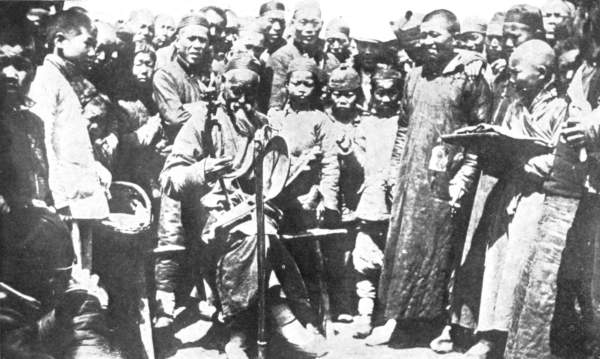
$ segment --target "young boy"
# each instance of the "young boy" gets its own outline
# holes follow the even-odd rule
[[[491,100],[489,87],[480,75],[474,78],[466,74],[464,64],[454,56],[454,36],[461,30],[456,16],[448,10],[436,10],[425,16],[420,27],[424,60],[423,65],[415,68],[407,76],[401,104],[401,121],[408,122],[406,142],[398,141],[392,158],[399,163],[389,228],[378,295],[386,324],[374,330],[366,343],[372,345],[388,343],[399,319],[405,324],[416,322],[422,324],[420,331],[403,332],[404,345],[413,345],[415,340],[426,340],[442,328],[446,315],[447,291],[454,255],[460,249],[469,214],[459,206],[468,207],[468,201],[463,201],[473,189],[477,173],[477,157],[465,152],[461,148],[442,143],[440,136],[464,127],[488,121]]]
[[[354,267],[360,278],[356,284],[357,295],[359,299],[358,306],[358,316],[355,337],[365,337],[371,333],[371,321],[375,303],[376,287],[383,260],[383,253],[389,219],[391,203],[391,186],[390,169],[392,152],[400,124],[398,120],[399,101],[402,91],[402,77],[399,72],[392,70],[377,70],[372,79],[371,110],[372,114],[361,118],[358,130],[357,140],[360,148],[357,155],[364,169],[365,177],[357,209],[356,215],[360,222],[354,249],[352,255]]]
[[[542,183],[552,171],[552,155],[544,155],[539,157],[515,159],[514,168],[506,170],[488,197],[482,217],[475,232],[469,254],[465,262],[457,272],[453,308],[453,322],[465,328],[476,329],[479,341],[466,352],[474,356],[489,355],[496,350],[501,353],[503,338],[512,328],[514,318],[518,317],[520,305],[523,300],[521,286],[537,238],[532,231],[537,227],[544,198]],[[508,108],[503,126],[516,135],[536,138],[552,145],[556,144],[560,128],[566,119],[567,111],[566,101],[558,96],[555,80],[556,57],[551,47],[541,40],[530,40],[516,48],[510,58],[509,67],[516,97]]]

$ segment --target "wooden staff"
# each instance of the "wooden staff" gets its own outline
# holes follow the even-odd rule
[[[257,260],[258,282],[258,330],[257,337],[258,359],[266,359],[266,350],[267,344],[265,332],[266,314],[266,286],[267,276],[265,263],[266,259],[266,246],[264,208],[263,185],[263,170],[264,150],[263,145],[260,140],[255,140],[255,149],[254,153],[255,163],[255,187],[256,205],[255,214],[257,226]]]

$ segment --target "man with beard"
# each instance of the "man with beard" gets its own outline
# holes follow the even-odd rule
[[[267,123],[267,118],[255,110],[256,91],[259,81],[258,71],[260,66],[256,59],[246,54],[230,59],[225,71],[221,103],[214,108],[201,107],[179,132],[161,175],[161,183],[166,194],[179,199],[198,192],[205,220],[202,238],[195,238],[196,264],[209,271],[215,270],[215,286],[220,300],[223,317],[230,330],[230,339],[224,348],[228,358],[248,358],[245,353],[249,331],[255,328],[252,318],[258,295],[258,282],[256,245],[257,239],[254,219],[237,221],[229,227],[218,227],[217,222],[229,213],[228,205],[235,210],[238,204],[251,198],[254,189],[253,152],[254,140],[265,141],[270,137],[264,127]],[[279,287],[272,287],[268,301],[268,312],[275,325],[275,332],[297,349],[314,356],[322,354],[321,337],[300,324],[289,305],[293,303],[309,312],[307,295],[296,267],[287,251],[277,238],[277,215],[268,203],[266,209],[266,232],[269,236],[267,260],[280,280],[287,299],[282,299],[277,293]]]
[[[171,44],[175,37],[176,28],[174,19],[170,16],[164,14],[160,14],[155,17],[154,22],[154,33],[153,44],[155,49],[159,49],[167,46]]]
[[[208,80],[210,76],[210,59],[208,55],[209,35],[208,23],[202,15],[192,14],[182,18],[178,26],[175,44],[177,51],[176,58],[155,73],[153,79],[153,96],[157,105],[166,139],[164,155],[168,155],[172,144],[180,129],[191,117],[196,108],[202,106],[208,90]],[[187,197],[182,203],[163,195],[161,200],[158,235],[158,250],[164,247],[181,246],[185,247],[188,239],[199,235],[201,228],[197,219],[197,199]],[[175,292],[180,300],[187,298],[193,284],[189,276],[191,269],[180,266],[180,262],[167,257],[157,258],[155,274],[157,290],[156,297],[163,309],[158,315],[172,316],[175,308]],[[186,252],[184,257],[191,254]]]
[[[277,50],[271,57],[267,65],[272,71],[273,75],[270,98],[270,108],[283,109],[286,100],[285,89],[287,78],[289,64],[295,59],[299,57],[306,57],[314,61],[316,65],[328,74],[334,69],[338,67],[340,63],[336,57],[323,51],[324,45],[319,36],[323,23],[321,16],[321,10],[319,4],[311,1],[304,1],[298,5],[293,15],[292,24],[295,30],[292,44],[291,42]]]
[[[402,346],[409,346],[432,338],[440,332],[446,321],[447,290],[456,255],[460,254],[470,211],[470,201],[478,173],[477,156],[459,147],[442,143],[440,136],[465,126],[488,122],[491,96],[488,85],[481,76],[473,78],[465,72],[465,66],[454,52],[454,36],[461,30],[456,16],[448,10],[436,10],[425,16],[420,27],[421,45],[426,56],[422,66],[415,68],[407,75],[401,105],[401,121],[409,123],[405,144],[394,149],[393,158],[399,165],[378,293],[385,325],[375,329],[367,339],[367,345],[388,344],[397,325],[401,332]]]
[[[262,4],[259,11],[259,17],[265,19],[269,25],[266,34],[266,46],[268,55],[271,55],[282,47],[287,43],[283,36],[286,27],[285,18],[285,7],[283,3],[275,1],[269,1],[269,2]]]

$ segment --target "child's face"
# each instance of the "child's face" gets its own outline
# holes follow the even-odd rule
[[[372,106],[376,113],[383,115],[389,116],[396,112],[399,104],[400,92],[396,85],[394,80],[387,79],[385,80],[378,80],[373,90],[372,101]]]
[[[308,102],[315,89],[315,82],[312,73],[308,71],[295,71],[291,73],[287,88],[290,99],[292,99],[297,102]]]
[[[447,57],[452,54],[454,47],[454,40],[453,36],[449,30],[451,25],[443,16],[435,16],[427,21],[422,23],[420,27],[420,35],[421,39],[420,44],[427,59],[431,61],[435,61]]]
[[[82,28],[77,32],[77,31],[65,33],[63,37],[59,39],[56,45],[61,51],[62,57],[82,67],[87,68],[92,66],[95,57],[96,39],[95,35],[91,34],[89,30]]]
[[[348,90],[344,91],[340,90],[335,90],[331,92],[331,101],[332,99],[334,109],[341,110],[351,110],[355,108],[358,97],[356,90]]]
[[[139,84],[145,85],[151,82],[154,71],[154,62],[150,54],[146,53],[138,53],[135,57],[133,62],[132,73]]]
[[[517,92],[521,96],[530,98],[541,89],[545,81],[545,71],[542,66],[537,65],[532,61],[526,58],[523,58],[519,56],[514,56],[510,58],[509,70],[511,75],[511,83],[514,85]]]

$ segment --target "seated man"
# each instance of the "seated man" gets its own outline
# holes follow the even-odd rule
[[[252,197],[254,185],[252,141],[263,134],[266,118],[255,110],[254,104],[260,65],[253,57],[246,55],[230,59],[224,75],[223,100],[221,104],[201,108],[183,126],[175,141],[160,178],[165,194],[176,199],[198,195],[206,221],[201,240],[193,244],[197,250],[195,259],[206,271],[214,271],[214,282],[220,301],[223,316],[231,331],[230,339],[225,348],[228,357],[244,358],[246,345],[247,331],[258,297],[258,282],[255,226],[252,220],[225,227],[219,225],[219,220],[228,215],[229,209]],[[286,278],[282,282],[287,300],[283,300],[275,295],[269,297],[268,306],[278,334],[299,350],[313,354],[323,354],[316,341],[319,337],[303,327],[289,308],[287,303],[294,304],[305,312],[310,313],[306,292],[293,260],[277,239],[276,216],[277,210],[267,210],[267,217],[268,251],[267,257],[270,266],[280,278]]]

